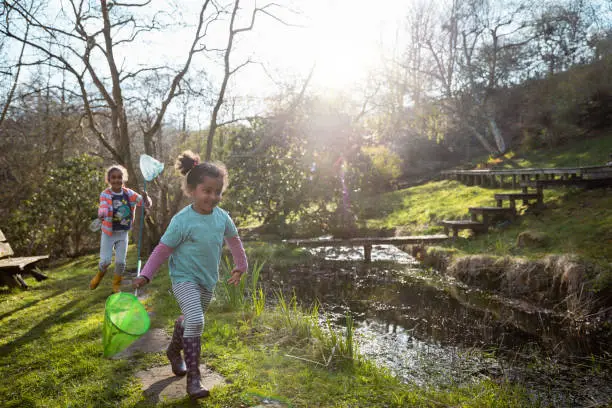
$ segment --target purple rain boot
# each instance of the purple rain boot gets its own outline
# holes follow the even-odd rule
[[[183,347],[183,330],[182,323],[184,319],[184,316],[180,316],[175,322],[171,341],[166,351],[166,354],[171,364],[172,372],[177,376],[184,376],[187,372],[186,364],[181,355],[181,350]]]
[[[191,399],[196,399],[210,396],[209,395],[209,391],[203,387],[200,381],[201,377],[199,366],[201,346],[201,337],[183,337],[183,347],[187,369],[187,393]]]

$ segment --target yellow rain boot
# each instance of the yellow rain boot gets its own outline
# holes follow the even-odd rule
[[[122,280],[123,279],[121,275],[114,274],[112,284],[112,289],[114,293],[117,293],[121,291],[120,289]]]
[[[92,278],[89,285],[91,290],[95,290],[106,273],[99,270],[98,270],[97,274]]]

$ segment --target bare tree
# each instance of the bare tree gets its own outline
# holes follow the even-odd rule
[[[110,0],[100,0],[99,4],[78,0],[69,0],[57,10],[48,10],[34,14],[27,1],[3,0],[2,5],[7,16],[0,25],[0,33],[23,44],[48,59],[53,67],[70,73],[83,101],[83,126],[93,133],[115,161],[125,166],[128,170],[131,180],[138,181],[132,159],[130,140],[130,122],[128,115],[126,92],[135,79],[144,73],[157,72],[172,72],[172,78],[152,120],[142,129],[145,146],[150,148],[151,144],[146,143],[161,129],[163,119],[171,102],[180,91],[180,85],[196,54],[206,50],[202,44],[208,25],[218,17],[218,9],[210,7],[212,0],[206,0],[201,3],[190,46],[183,62],[174,69],[164,64],[128,69],[117,57],[127,46],[134,45],[137,39],[165,27],[161,12],[147,17],[150,1],[132,2],[117,2]],[[8,23],[13,14],[27,22],[31,34],[28,38],[18,27]]]
[[[231,57],[236,36],[244,32],[251,31],[255,23],[256,17],[261,14],[268,16],[285,25],[291,25],[273,14],[269,9],[280,6],[275,3],[270,3],[260,7],[255,6],[252,11],[249,25],[242,27],[236,27],[236,18],[240,9],[240,0],[235,0],[230,15],[229,32],[226,45],[224,50],[220,50],[223,54],[223,76],[217,98],[212,111],[206,142],[206,148],[205,159],[210,161],[212,153],[213,143],[215,133],[219,125],[218,120],[219,112],[224,102],[228,84],[232,75],[253,61],[249,58],[233,67],[231,63]]]
[[[436,63],[431,75],[440,83],[443,95],[440,101],[450,115],[455,116],[460,123],[472,133],[486,150],[492,153],[505,152],[507,147],[495,116],[495,107],[490,97],[499,86],[503,79],[508,80],[514,74],[518,60],[506,57],[526,46],[529,40],[523,33],[527,29],[522,12],[525,6],[521,3],[503,6],[498,2],[491,0],[452,0],[452,7],[443,21],[440,32],[426,43],[426,47]],[[487,136],[493,135],[493,141]]]
[[[0,76],[4,78],[11,83],[9,87],[8,92],[2,104],[2,108],[0,112],[0,128],[1,128],[9,110],[19,82],[26,45],[24,41],[21,45],[19,54],[14,66],[8,66],[0,68]],[[0,10],[0,18],[4,18],[7,24],[14,24],[9,19],[8,13],[1,3],[2,8]],[[25,23],[25,30],[22,36],[26,39],[28,38],[29,30],[29,24]],[[0,43],[0,56],[3,49],[8,48],[5,43],[5,39],[4,37]],[[31,4],[30,13],[36,5]]]
[[[588,46],[588,34],[590,27],[598,18],[591,2],[586,0],[568,0],[554,3],[544,3],[542,8],[537,9],[532,26],[535,50],[549,75],[565,70],[576,63],[585,62],[590,58],[591,51]]]

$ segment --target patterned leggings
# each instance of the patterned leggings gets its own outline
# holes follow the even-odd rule
[[[173,283],[172,288],[173,293],[178,302],[183,315],[185,317],[183,322],[184,330],[183,337],[200,337],[203,331],[205,321],[204,316],[213,296],[213,292],[198,284],[191,282],[182,282],[178,283]]]

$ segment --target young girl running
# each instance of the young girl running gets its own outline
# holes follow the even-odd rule
[[[201,337],[204,325],[204,315],[211,300],[218,278],[218,270],[223,242],[227,243],[236,266],[232,271],[228,283],[236,285],[240,282],[241,277],[247,270],[247,259],[235,225],[228,213],[217,206],[227,185],[227,171],[222,165],[209,163],[199,163],[199,156],[190,151],[185,151],[177,158],[176,167],[184,176],[183,190],[187,196],[192,197],[193,203],[184,208],[173,217],[167,229],[145,265],[140,276],[134,280],[133,285],[136,289],[148,283],[165,260],[169,258],[169,270],[173,293],[179,304],[182,314],[175,322],[172,340],[166,352],[174,374],[180,376],[187,374],[187,394],[194,399],[208,396],[210,392],[201,385],[199,365],[201,346]],[[183,348],[184,360],[180,355]]]
[[[113,248],[115,251],[115,269],[112,284],[113,293],[119,292],[125,269],[129,234],[135,215],[135,207],[142,205],[144,197],[123,185],[128,179],[126,168],[119,165],[113,165],[106,170],[105,179],[109,187],[100,194],[100,202],[98,212],[98,218],[102,221],[101,230],[100,258],[98,272],[90,281],[90,289],[96,289],[112,261]],[[149,208],[152,200],[145,194],[145,208]]]

